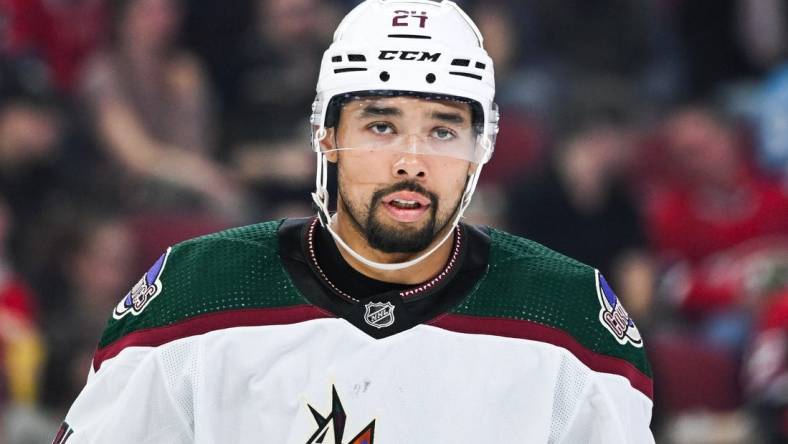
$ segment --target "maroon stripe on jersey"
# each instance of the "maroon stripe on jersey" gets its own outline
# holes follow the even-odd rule
[[[206,314],[193,317],[174,324],[159,327],[137,330],[98,350],[95,354],[93,360],[93,368],[97,372],[103,362],[117,355],[125,348],[135,346],[143,346],[156,347],[178,339],[202,334],[221,329],[236,327],[261,326],[290,324],[325,318],[329,318],[334,316],[314,306],[307,305],[279,308],[251,309],[232,310]]]
[[[653,382],[651,378],[644,374],[629,362],[623,359],[601,354],[591,350],[582,345],[569,334],[559,329],[530,321],[488,317],[448,314],[428,323],[433,326],[460,333],[493,335],[498,336],[533,340],[552,344],[567,349],[588,367],[595,371],[620,375],[628,379],[633,387],[653,400]]]

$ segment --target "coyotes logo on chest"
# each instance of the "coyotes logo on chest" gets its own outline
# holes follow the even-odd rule
[[[335,388],[332,385],[332,411],[328,416],[324,417],[315,409],[310,404],[308,406],[317,424],[318,428],[306,442],[306,444],[373,444],[375,424],[374,419],[362,430],[355,435],[355,437],[346,442],[343,441],[344,437],[344,433],[347,417]]]

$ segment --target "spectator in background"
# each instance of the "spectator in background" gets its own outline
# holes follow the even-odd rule
[[[474,223],[493,226],[507,226],[506,209],[507,205],[506,189],[543,166],[542,164],[546,142],[546,131],[543,126],[548,108],[554,105],[554,83],[523,66],[520,54],[529,48],[523,49],[523,32],[528,32],[531,15],[525,13],[528,9],[527,5],[516,5],[506,1],[475,2],[471,15],[485,39],[485,47],[495,64],[496,74],[496,87],[499,92],[496,101],[500,108],[499,133],[496,141],[495,154],[485,166],[485,174],[480,179],[476,192],[479,198],[473,200],[464,217]]]
[[[328,1],[312,0],[256,0],[255,22],[238,61],[226,92],[225,139],[228,160],[237,172],[254,190],[261,207],[267,210],[266,218],[297,214],[306,215],[311,211],[302,201],[312,188],[314,160],[307,147],[309,124],[303,109],[309,109],[315,97],[314,85],[317,79],[319,67],[313,62],[320,59],[323,49],[331,39],[331,34],[340,16],[334,4]],[[293,209],[296,201],[301,206]]]
[[[682,48],[684,62],[687,64],[690,97],[704,97],[712,93],[726,83],[758,74],[758,70],[746,49],[745,43],[741,37],[742,29],[740,22],[746,15],[741,13],[741,4],[748,0],[681,0],[670,2],[672,19],[675,24]]]
[[[232,111],[232,106],[229,102],[228,94],[235,86],[237,66],[251,33],[250,29],[257,20],[254,5],[260,0],[234,0],[230,8],[225,0],[188,0],[184,9],[182,28],[182,38],[184,45],[204,62],[212,82],[222,117],[227,112]]]
[[[4,199],[0,197],[0,442],[18,443],[40,442],[44,428],[51,428],[52,424],[46,424],[41,415],[36,410],[39,392],[39,379],[44,358],[44,348],[38,326],[38,310],[36,298],[27,284],[16,272],[5,250],[12,221],[12,216]]]
[[[211,210],[240,217],[244,210],[243,193],[225,169],[211,159],[213,144],[211,105],[207,87],[198,61],[178,48],[176,42],[181,14],[178,0],[120,0],[112,2],[111,43],[91,61],[85,74],[84,92],[103,146],[121,169],[119,180],[127,183],[125,200],[132,203],[132,208],[200,208],[206,205]]]
[[[665,274],[666,292],[685,313],[702,320],[701,329],[706,338],[720,344],[740,350],[749,328],[750,307],[760,305],[762,292],[756,284],[761,270],[768,274],[771,267],[754,266],[758,264],[769,264],[781,242],[788,234],[788,194],[776,184],[763,179],[755,172],[738,139],[735,129],[720,116],[706,108],[690,107],[678,111],[668,119],[664,129],[666,137],[666,154],[673,177],[649,204],[649,223],[654,246],[665,263],[673,264],[673,268]]]
[[[597,115],[579,126],[560,142],[549,167],[542,176],[525,181],[511,188],[509,226],[512,230],[586,263],[597,264],[604,275],[610,277],[629,310],[642,326],[648,322],[653,283],[653,271],[638,210],[623,181],[628,152],[632,150],[632,131],[614,118]]]
[[[309,109],[315,97],[314,87],[319,69],[312,61],[321,57],[323,48],[331,39],[331,32],[339,19],[338,12],[330,2],[318,0],[256,0],[255,5],[255,20],[234,68],[235,72],[226,92],[226,106],[230,112],[225,117],[228,144],[232,146],[249,142],[264,142],[289,140],[298,135],[303,143],[309,127],[302,110]]]
[[[781,60],[769,74],[761,86],[757,100],[757,109],[755,110],[754,123],[757,138],[756,142],[757,156],[761,167],[766,171],[781,179],[788,189],[788,42],[788,6],[784,3],[779,3],[783,8],[785,17],[779,32],[773,32],[782,38],[775,43],[776,48],[762,56],[766,61]],[[773,53],[782,54],[781,58]]]
[[[741,34],[743,45],[751,61],[758,67],[768,69],[780,63],[788,54],[788,4],[781,0],[739,0],[738,11],[739,23],[738,30]]]
[[[579,0],[524,1],[490,0],[470,2],[476,5],[473,15],[490,34],[484,43],[490,45],[492,53],[507,54],[501,71],[496,68],[496,79],[502,92],[499,104],[503,107],[513,104],[556,126],[561,126],[563,108],[577,98],[589,94],[596,94],[599,89],[620,90],[646,97],[656,104],[674,99],[682,90],[682,70],[676,36],[658,0],[647,0],[634,3],[624,0],[599,0],[591,2]]]
[[[757,152],[761,167],[765,170],[781,179],[788,186],[788,62],[777,69],[767,79],[762,88],[755,122],[757,138]]]
[[[0,10],[5,9],[7,20],[5,37],[0,43],[4,56],[19,58],[31,56],[43,60],[49,68],[48,72],[60,92],[71,93],[77,85],[83,65],[105,37],[106,0],[1,0]]]
[[[37,302],[30,288],[15,271],[5,250],[12,221],[11,215],[4,199],[0,198],[0,364],[0,386],[5,389],[7,400],[13,403],[32,405],[37,399],[38,370],[43,356],[37,325]],[[0,388],[0,400],[4,399]]]
[[[535,11],[541,19],[538,23],[540,29],[539,38],[542,44],[543,56],[556,57],[568,64],[567,68],[581,75],[583,70],[593,73],[613,72],[623,75],[638,75],[643,68],[651,55],[649,39],[653,17],[647,13],[652,12],[650,2],[634,4],[625,0],[604,0],[593,2],[578,0],[536,1]]]
[[[715,91],[716,97],[724,100],[725,106],[729,113],[750,119],[755,138],[754,143],[756,158],[762,171],[777,178],[788,178],[788,114],[788,48],[788,3],[783,0],[738,0],[736,11],[735,33],[748,61],[752,65],[754,75],[729,79]],[[784,181],[788,187],[788,179]]]
[[[41,68],[39,64],[30,64],[30,60],[16,60],[0,59],[0,194],[4,195],[15,222],[9,237],[9,247],[11,256],[21,271],[27,274],[36,260],[28,242],[38,236],[36,231],[46,214],[43,210],[50,201],[57,200],[67,200],[65,189],[70,187],[64,167],[61,163],[64,133],[64,125],[62,111],[45,77],[39,75]]]
[[[485,46],[496,67],[496,88],[500,91],[498,103],[500,107],[500,132],[496,142],[495,154],[484,170],[489,174],[480,178],[482,193],[492,194],[503,193],[502,188],[521,178],[541,165],[546,136],[542,125],[544,116],[539,113],[552,105],[553,97],[544,97],[545,91],[555,86],[541,83],[544,79],[519,65],[518,54],[520,52],[522,27],[517,20],[523,14],[509,2],[484,2],[472,11],[473,18],[485,38]]]
[[[788,253],[783,259],[782,273],[773,283],[771,301],[761,315],[746,356],[743,374],[746,394],[759,422],[759,428],[764,434],[768,444],[778,444],[788,441],[788,263]]]
[[[114,306],[124,295],[133,279],[132,273],[136,263],[136,249],[132,233],[124,220],[104,215],[82,216],[75,220],[51,253],[55,261],[55,268],[48,291],[50,297],[57,297],[62,301],[44,314],[48,332],[47,340],[49,352],[45,374],[43,404],[60,416],[76,397],[84,384],[85,371],[89,368],[96,345],[96,340],[104,329],[108,315]]]
[[[551,88],[560,102],[552,109],[551,116],[561,118],[562,106],[586,95],[598,95],[600,89],[619,91],[650,98],[649,104],[674,99],[681,91],[682,67],[677,61],[680,50],[677,46],[675,33],[659,7],[658,1],[650,0],[635,2],[624,0],[550,0],[546,1],[520,2],[533,16],[528,22],[533,29],[528,31],[523,63],[527,63],[531,71],[542,74],[538,77],[552,83]],[[641,111],[633,108],[630,112]]]

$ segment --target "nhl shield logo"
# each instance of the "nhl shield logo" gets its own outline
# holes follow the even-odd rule
[[[378,303],[370,302],[365,305],[366,309],[364,319],[367,324],[376,328],[380,329],[391,326],[395,322],[394,311],[395,307],[390,302],[382,303]]]

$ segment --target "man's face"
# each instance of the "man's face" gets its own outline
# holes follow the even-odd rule
[[[692,109],[680,112],[669,120],[666,130],[668,137],[668,149],[677,170],[682,176],[695,183],[724,183],[728,182],[736,177],[736,172],[741,168],[742,162],[737,151],[736,143],[731,131],[704,111]]]
[[[426,249],[439,233],[446,228],[455,214],[470,171],[475,165],[467,160],[436,154],[444,150],[455,153],[462,147],[472,151],[475,138],[471,120],[470,106],[466,103],[401,97],[388,98],[366,98],[349,103],[343,107],[336,132],[329,130],[324,142],[324,149],[340,148],[327,153],[329,160],[338,164],[339,197],[338,202],[340,217],[344,217],[364,236],[371,247],[386,253],[415,253]]]

